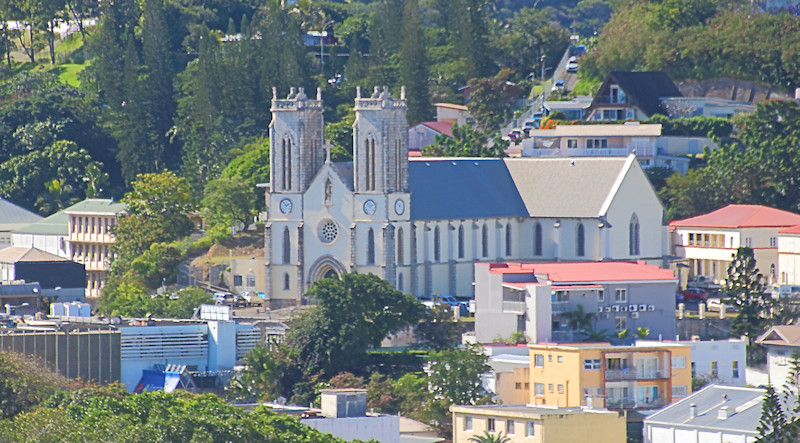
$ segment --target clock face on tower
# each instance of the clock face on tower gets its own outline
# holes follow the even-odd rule
[[[373,215],[376,211],[376,205],[374,201],[372,200],[368,200],[364,203],[363,208],[364,212],[368,215]]]
[[[395,211],[397,215],[401,215],[404,213],[405,207],[404,201],[400,199],[397,199],[395,203]]]
[[[288,199],[284,199],[280,201],[279,207],[281,212],[285,214],[291,213],[292,209],[292,202]]]

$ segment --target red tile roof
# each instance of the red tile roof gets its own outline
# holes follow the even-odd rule
[[[789,228],[783,229],[778,231],[778,233],[791,234],[800,234],[800,225],[796,225]]]
[[[463,111],[468,111],[468,107],[463,105],[454,104],[448,103],[434,103],[434,107],[439,107],[453,109]]]
[[[557,263],[510,263],[488,264],[491,273],[508,274],[527,274],[534,273],[540,275],[546,275],[548,280],[552,281],[554,285],[573,283],[616,281],[675,281],[676,278],[672,270],[661,268],[641,262],[559,262]],[[523,287],[525,282],[504,283]]]
[[[452,138],[453,135],[452,132],[453,123],[448,121],[434,121],[430,122],[421,122],[421,124],[435,131],[448,136]]]
[[[747,228],[770,227],[788,227],[800,225],[800,215],[791,212],[760,205],[729,205],[710,213],[682,220],[670,222],[670,228],[683,227],[718,228]]]

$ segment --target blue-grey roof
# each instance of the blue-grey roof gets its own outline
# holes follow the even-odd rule
[[[761,416],[761,404],[765,390],[758,388],[735,387],[716,385],[710,385],[683,399],[664,408],[644,419],[645,424],[663,424],[680,428],[728,430],[743,433],[757,434],[756,430]],[[719,419],[719,409],[724,406],[729,407],[732,414],[725,419]],[[697,408],[697,415],[694,419],[690,418],[690,404],[695,404]]]
[[[16,230],[12,232],[19,234],[33,234],[56,235],[61,235],[66,236],[69,234],[68,229],[68,216],[64,211],[60,211],[37,222]]]
[[[27,224],[36,222],[44,218],[3,198],[0,198],[0,224]]]
[[[503,159],[432,159],[409,161],[409,188],[411,195],[411,212],[410,216],[412,220],[435,220],[516,217],[528,217],[529,213]]]

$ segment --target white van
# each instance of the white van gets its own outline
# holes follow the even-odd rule
[[[772,286],[772,291],[771,291],[773,299],[794,298],[800,298],[800,286],[784,285],[780,285],[776,284]]]

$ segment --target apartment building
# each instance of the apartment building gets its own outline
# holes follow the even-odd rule
[[[691,347],[686,345],[667,343],[627,346],[614,346],[607,343],[577,343],[573,344],[529,344],[531,388],[529,404],[565,407],[589,406],[620,410],[641,409],[658,409],[690,394],[691,390]]]
[[[112,199],[87,199],[64,210],[68,217],[68,237],[70,256],[71,260],[83,264],[86,269],[86,298],[99,297],[103,286],[113,253],[111,247],[115,240],[111,230],[117,223],[117,216],[125,210],[125,204],[116,202]]]
[[[453,443],[468,443],[472,437],[485,435],[485,432],[496,435],[500,433],[508,437],[508,443],[570,443],[584,441],[592,441],[608,443],[622,443],[626,441],[626,415],[613,411],[573,407],[560,407],[525,405],[481,405],[479,406],[451,406],[453,425]]]
[[[770,207],[759,205],[739,205],[733,204],[709,213],[687,219],[670,222],[669,227],[672,235],[673,253],[677,258],[674,264],[680,263],[688,267],[688,277],[700,275],[710,277],[717,283],[723,283],[727,276],[727,269],[739,246],[753,248],[758,267],[769,283],[778,283],[778,236],[780,231],[800,224],[800,215]]]

